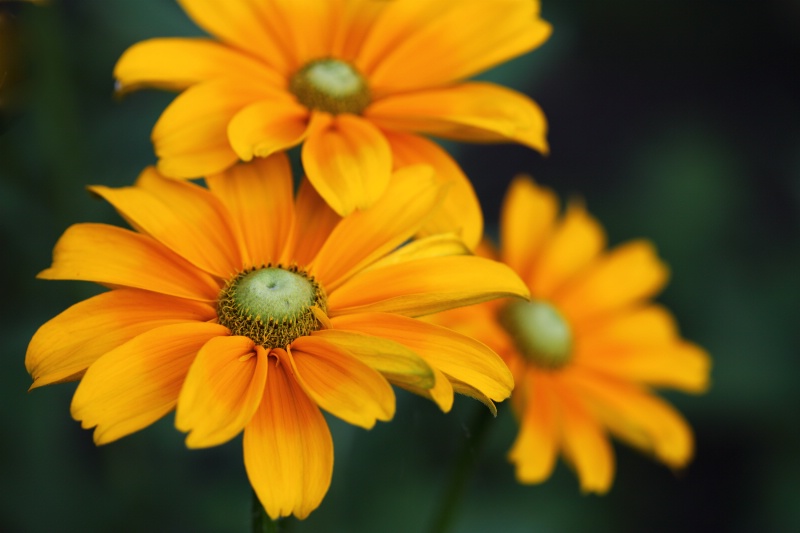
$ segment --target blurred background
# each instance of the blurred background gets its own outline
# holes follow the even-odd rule
[[[706,396],[667,394],[696,429],[696,459],[678,474],[623,446],[617,446],[617,476],[611,492],[603,497],[581,495],[576,478],[562,462],[553,478],[540,486],[517,486],[505,455],[517,429],[508,409],[502,409],[484,448],[474,450],[477,463],[453,530],[460,532],[800,532],[800,421],[799,353],[800,245],[800,3],[795,0],[607,0],[543,0],[542,15],[555,26],[554,35],[542,48],[481,76],[526,92],[540,104],[549,118],[551,155],[544,157],[520,146],[447,145],[476,184],[490,230],[496,225],[502,195],[514,174],[525,171],[566,196],[579,195],[606,227],[612,244],[642,236],[653,240],[672,269],[672,281],[660,299],[674,311],[686,338],[705,346],[714,357],[713,386]],[[120,222],[109,207],[86,193],[86,184],[128,185],[153,158],[149,130],[174,94],[146,90],[115,101],[111,74],[115,61],[128,46],[148,37],[200,35],[173,0],[53,0],[44,4],[0,1],[0,228],[2,288],[0,379],[0,522],[1,532],[248,532],[251,497],[242,462],[240,439],[209,450],[188,451],[170,416],[150,428],[99,449],[68,413],[74,383],[25,392],[31,381],[24,368],[25,348],[36,328],[72,304],[98,291],[88,283],[36,281],[35,273],[49,266],[53,244],[70,224],[86,221]],[[332,488],[320,507],[304,522],[290,521],[287,531],[424,532],[442,495],[459,449],[470,444],[469,423],[480,404],[460,397],[450,415],[442,415],[433,404],[399,391],[397,419],[367,432],[330,419],[337,453]]]

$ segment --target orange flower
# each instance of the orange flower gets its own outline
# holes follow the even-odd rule
[[[439,146],[416,134],[428,134],[455,140],[485,142],[518,142],[546,152],[546,121],[539,107],[524,95],[491,83],[462,80],[537,47],[550,36],[551,26],[540,19],[538,0],[236,0],[179,0],[190,18],[216,39],[180,38],[153,39],[133,45],[120,59],[114,71],[120,92],[149,86],[182,92],[164,112],[152,132],[160,172],[170,177],[191,178],[221,171],[241,160],[247,161],[301,144],[305,173],[318,192],[335,211],[343,215],[372,205],[385,191],[393,168],[421,161],[435,166],[438,180],[452,182],[446,203],[427,231],[443,227],[460,228],[468,245],[475,246],[482,236],[482,216],[473,189],[455,162]]]
[[[110,287],[109,291],[74,305],[39,328],[29,346],[25,364],[34,379],[33,387],[80,379],[70,412],[86,428],[95,428],[94,441],[101,445],[142,429],[176,408],[176,427],[188,433],[188,447],[221,445],[244,430],[244,461],[251,483],[270,516],[307,516],[321,501],[329,486],[333,463],[332,439],[320,408],[348,422],[366,428],[393,417],[396,402],[389,382],[432,399],[446,412],[451,407],[454,390],[475,396],[490,405],[509,396],[514,381],[500,357],[478,342],[413,317],[502,296],[527,295],[527,289],[512,271],[500,263],[465,254],[462,242],[450,235],[430,236],[403,246],[440,204],[442,193],[425,165],[410,166],[398,171],[386,194],[372,209],[341,218],[331,210],[305,181],[295,199],[288,161],[282,153],[207,178],[208,189],[186,182],[169,180],[148,168],[133,187],[114,189],[96,185],[92,191],[109,201],[136,231],[100,224],[78,224],[68,229],[55,247],[53,265],[40,274],[40,278],[88,280]]]
[[[648,242],[636,240],[604,253],[605,235],[599,223],[578,203],[571,203],[564,217],[559,220],[557,196],[526,178],[515,179],[506,197],[501,224],[502,249],[499,256],[521,276],[531,290],[531,301],[496,301],[438,314],[434,320],[486,343],[502,356],[514,374],[516,387],[511,401],[521,428],[509,455],[521,483],[539,483],[549,478],[560,452],[577,472],[583,490],[602,493],[610,488],[615,470],[608,432],[674,468],[683,467],[694,454],[691,428],[677,411],[652,393],[652,387],[668,387],[695,393],[706,391],[711,360],[703,349],[681,339],[671,314],[661,306],[647,301],[667,283],[667,269]],[[496,255],[488,244],[481,251],[486,256]]]

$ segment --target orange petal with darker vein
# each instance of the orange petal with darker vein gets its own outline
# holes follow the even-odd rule
[[[325,114],[315,113],[311,131],[302,149],[302,161],[309,180],[319,193],[336,212],[343,216],[356,210],[369,208],[383,195],[389,183],[392,169],[392,154],[388,142],[379,129],[359,116],[344,113],[332,118]]]
[[[240,159],[229,142],[227,130],[229,123],[240,110],[252,102],[261,100],[271,94],[268,86],[252,85],[237,79],[219,79],[194,85],[177,96],[161,115],[154,127],[152,137],[156,154],[159,158],[158,169],[165,176],[180,178],[193,178],[220,172]]]
[[[478,303],[497,298],[515,296],[528,297],[528,289],[511,269],[501,263],[474,256],[454,256],[426,258],[362,272],[328,295],[329,316],[368,312],[396,313],[411,316],[421,316],[449,309]]]
[[[508,455],[510,461],[516,465],[515,473],[519,482],[528,484],[539,483],[549,478],[555,466],[559,448],[559,426],[557,400],[552,393],[548,376],[530,370],[521,378],[525,382],[518,382],[514,395],[527,395],[522,411],[518,413],[520,429]]]
[[[260,158],[249,163],[236,165],[222,173],[207,177],[206,182],[213,193],[226,207],[238,235],[242,242],[245,266],[259,267],[264,264],[277,263],[290,233],[294,219],[294,199],[292,175],[288,159],[285,153],[278,153],[266,158]]]
[[[64,279],[90,281],[108,285],[143,289],[174,296],[203,301],[214,301],[221,287],[213,278],[198,269],[179,256],[148,236],[106,224],[76,224],[67,229],[55,246],[53,265],[37,276],[43,279]]]
[[[179,91],[195,84],[216,79],[236,77],[240,79],[258,80],[277,87],[282,86],[282,77],[264,64],[236,50],[208,39],[188,38],[156,38],[136,43],[125,51],[118,61],[114,69],[114,76],[118,83],[117,91],[125,93],[144,86]]]
[[[330,484],[333,466],[333,444],[327,424],[317,405],[309,398],[292,376],[288,364],[276,364],[271,357],[264,397],[256,413],[245,429],[243,442],[245,467],[252,486],[269,516],[274,520],[283,516],[294,515],[302,519],[319,506]]]
[[[286,150],[301,143],[307,135],[308,123],[308,110],[297,102],[288,94],[276,94],[263,98],[239,110],[231,120],[227,128],[227,136],[232,148],[242,160],[249,161],[256,157],[267,157],[278,151]]]
[[[88,367],[104,354],[118,347],[139,334],[161,326],[184,321],[205,322],[217,317],[214,308],[207,304],[133,289],[118,289],[98,295],[74,305],[40,327],[31,340],[27,350],[25,364],[34,381],[32,388],[59,382],[79,379]]]
[[[296,220],[281,259],[284,264],[295,262],[300,265],[307,265],[317,254],[341,218],[336,212],[332,210],[313,187],[307,179],[302,179],[295,203],[295,212]]]
[[[473,250],[477,247],[483,235],[483,217],[479,201],[469,180],[455,161],[445,150],[435,143],[420,136],[397,132],[384,132],[392,150],[393,156],[393,165],[397,168],[413,164],[428,164],[434,168],[434,176],[438,182],[446,186],[446,194],[441,206],[426,223],[419,234],[428,235],[452,232],[460,236],[469,248]]]
[[[136,187],[112,188],[101,186],[90,187],[91,191],[104,198],[139,232],[147,234],[200,269],[220,278],[225,278],[238,270],[242,262],[240,253],[233,235],[228,216],[219,200],[203,188],[188,182],[181,182],[161,177],[153,168],[148,168],[141,174]]]
[[[346,422],[369,429],[379,420],[386,421],[393,417],[395,409],[395,398],[391,386],[381,374],[360,361],[341,348],[326,341],[324,337],[299,337],[292,343],[289,360],[293,369],[295,378],[308,395],[322,408]]]
[[[395,249],[415,234],[441,201],[442,191],[434,181],[430,167],[418,165],[397,170],[385,194],[371,209],[354,213],[341,220],[330,235],[312,263],[312,273],[330,293],[350,277],[370,264]]]
[[[162,417],[175,407],[181,387],[189,367],[200,348],[212,338],[229,334],[227,328],[218,324],[191,322],[164,326],[145,332],[101,357],[89,367],[74,395],[71,407],[72,416],[87,429],[95,426],[94,439],[98,445],[110,442],[146,427]]]
[[[548,152],[548,145],[546,140],[547,124],[544,114],[537,104],[523,94],[491,83],[471,82],[445,88],[425,90],[388,96],[375,102],[365,110],[364,116],[382,129],[426,133],[450,139],[474,142],[518,142],[544,153]]]
[[[201,348],[191,366],[179,396],[175,423],[178,430],[190,432],[186,440],[187,447],[194,448],[208,447],[221,444],[235,437],[249,422],[260,404],[267,379],[268,356],[265,350],[246,337],[236,336],[226,336],[212,339]]]

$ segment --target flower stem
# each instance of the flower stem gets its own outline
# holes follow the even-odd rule
[[[252,533],[279,533],[280,529],[278,520],[273,520],[268,516],[255,491],[253,491],[252,508],[251,516],[252,520]]]
[[[429,533],[445,533],[452,528],[456,512],[466,490],[467,484],[477,463],[480,452],[488,434],[489,421],[494,418],[485,406],[481,405],[473,416],[468,430],[469,432],[456,459],[444,496],[441,500],[430,529]]]

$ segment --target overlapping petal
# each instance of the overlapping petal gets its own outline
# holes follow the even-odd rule
[[[308,110],[294,100],[287,94],[276,93],[267,98],[261,98],[247,106],[238,108],[227,124],[227,139],[238,157],[244,161],[250,161],[255,157],[267,157],[276,152],[286,150],[299,144],[305,139],[309,128]]]
[[[506,194],[502,211],[501,226],[502,260],[522,276],[525,281],[529,280],[537,255],[549,236],[558,212],[558,199],[551,190],[539,186],[527,176],[519,176],[513,180]]]
[[[151,424],[169,412],[175,407],[182,384],[191,363],[202,346],[214,337],[228,334],[227,328],[215,323],[187,322],[159,327],[145,332],[101,357],[91,365],[82,379],[74,395],[71,407],[72,416],[86,429],[96,427],[93,438],[97,444],[104,444],[125,436]]]
[[[327,424],[317,405],[309,398],[292,376],[288,364],[278,364],[274,357],[270,357],[264,396],[256,413],[245,429],[243,442],[245,466],[251,483],[259,499],[272,519],[293,514],[299,518],[304,518],[319,505],[329,487],[333,468],[333,444]]]
[[[29,344],[25,359],[26,368],[35,381],[30,388],[79,379],[90,365],[104,354],[120,346],[140,334],[165,325],[186,321],[206,322],[216,318],[215,310],[208,304],[133,289],[119,289],[101,294],[74,305],[40,327]]]
[[[295,212],[296,220],[282,254],[282,263],[286,264],[293,261],[303,265],[309,264],[327,240],[330,234],[342,218],[331,208],[305,178],[300,185],[295,202]]]
[[[528,395],[525,401],[531,406],[522,412],[519,418],[520,430],[508,454],[509,460],[516,465],[516,477],[522,483],[539,483],[549,478],[555,466],[560,446],[559,412],[558,401],[553,394],[549,378],[545,375],[536,375],[535,370],[529,369],[523,383],[518,384],[515,394],[524,394],[523,388]]]

